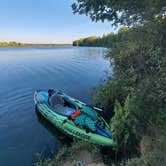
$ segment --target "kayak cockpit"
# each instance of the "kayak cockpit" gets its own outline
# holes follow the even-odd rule
[[[75,109],[72,108],[67,106],[63,106],[59,104],[55,105],[52,109],[53,111],[61,115],[69,117],[70,116],[75,112]]]

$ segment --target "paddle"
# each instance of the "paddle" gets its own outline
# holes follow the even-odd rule
[[[103,112],[103,109],[97,107],[92,105],[87,105],[86,103],[86,106],[90,107],[95,110],[101,112]]]

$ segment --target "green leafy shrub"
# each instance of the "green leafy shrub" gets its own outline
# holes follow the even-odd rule
[[[136,26],[126,31],[122,31],[115,35],[111,50],[107,56],[113,65],[114,73],[113,77],[105,84],[101,86],[95,95],[94,100],[99,103],[103,103],[103,105],[107,114],[111,112],[113,117],[111,121],[112,134],[118,145],[117,149],[123,157],[131,157],[139,154],[140,152],[139,144],[144,134],[148,135],[156,141],[156,130],[163,128],[165,129],[166,115],[165,98],[166,100],[166,88],[165,84],[166,80],[166,51],[165,46],[166,30],[166,24],[165,17],[161,19],[157,19],[142,26]]]
[[[111,120],[111,125],[112,135],[114,139],[117,143],[117,151],[119,151],[123,154],[123,158],[124,157],[130,156],[135,153],[132,152],[135,152],[136,154],[136,149],[138,146],[139,134],[138,136],[137,129],[138,125],[138,121],[132,111],[133,111],[133,99],[128,96],[124,104],[124,107],[122,107],[120,103],[117,101],[116,101],[114,110],[115,114],[113,118]],[[136,146],[133,146],[134,145]]]

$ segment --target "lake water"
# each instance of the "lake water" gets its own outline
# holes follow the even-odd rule
[[[74,47],[70,46],[64,47],[34,47],[0,48],[0,166],[28,166],[33,165],[36,158],[36,153],[41,152],[48,156],[52,152],[56,152],[62,143],[61,136],[45,122],[37,115],[34,108],[33,95],[35,90],[53,88],[62,90],[66,93],[84,102],[90,103],[92,89],[96,87],[106,78],[108,73],[111,73],[109,61],[103,58],[107,50],[103,48]]]

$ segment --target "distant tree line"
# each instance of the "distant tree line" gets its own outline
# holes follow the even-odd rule
[[[119,33],[116,33],[112,32],[106,35],[101,36],[103,37],[91,36],[86,38],[82,38],[78,40],[73,41],[73,46],[85,46],[100,47],[112,47],[113,43],[115,43],[118,39],[119,41],[119,36],[125,32],[129,30],[129,28],[127,27],[121,27],[118,32]]]
[[[36,43],[22,43],[13,41],[11,42],[0,42],[0,47],[9,47],[9,46],[13,47],[28,46],[66,46],[71,44],[46,44],[40,43],[42,44],[38,43],[40,44]]]
[[[22,46],[23,44],[22,43],[12,42],[0,42],[0,47],[13,46]]]

